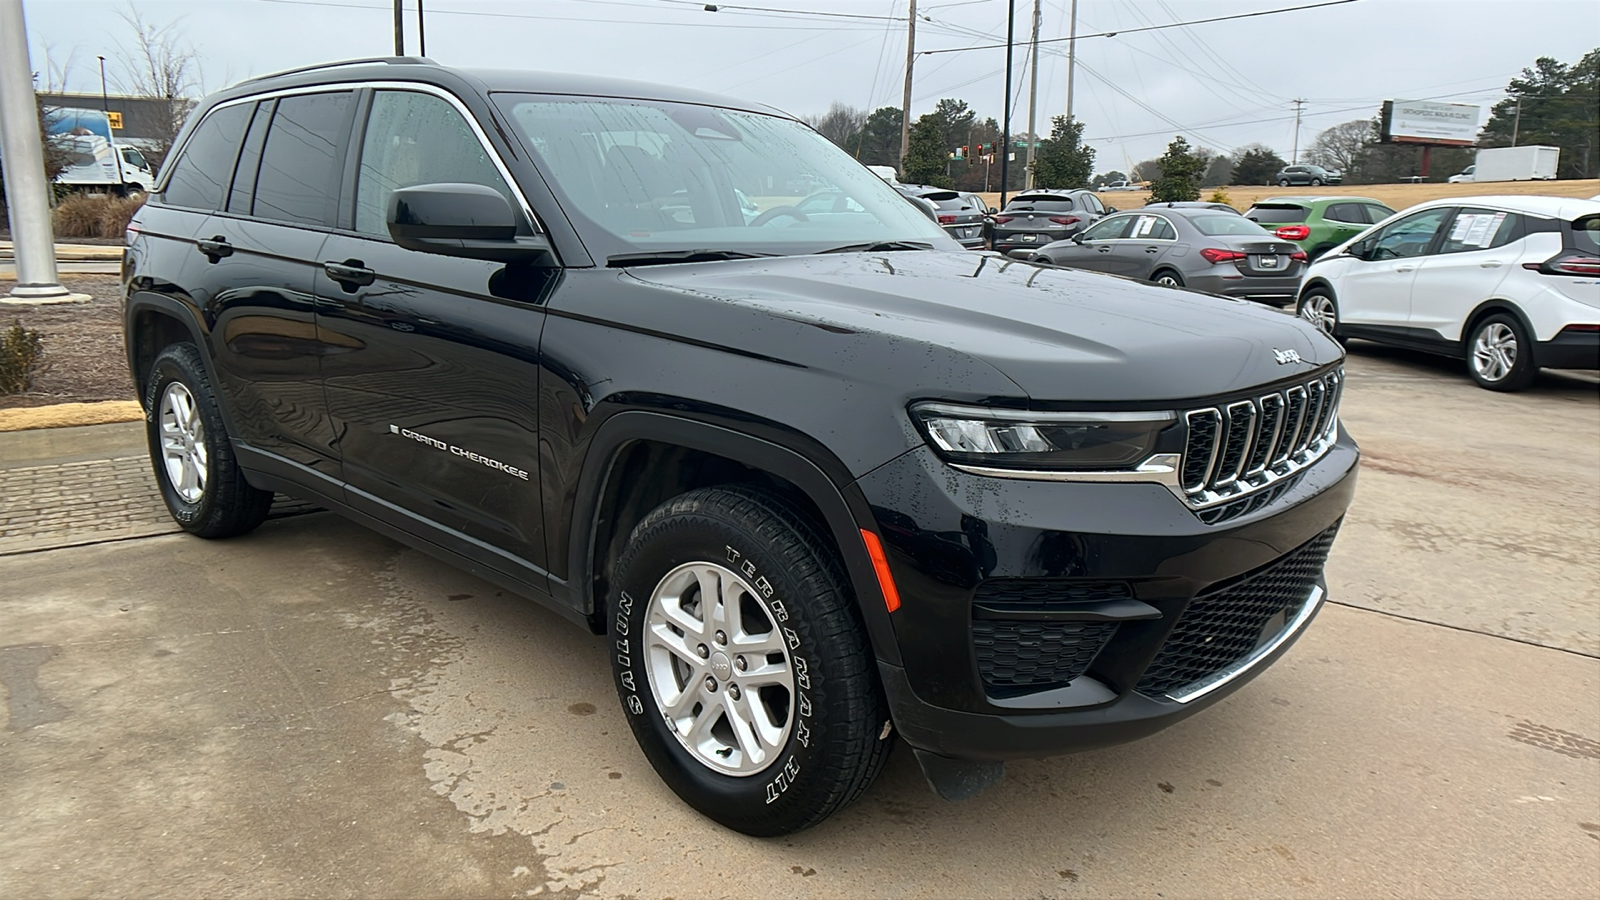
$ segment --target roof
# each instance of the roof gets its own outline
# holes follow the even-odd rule
[[[1600,202],[1575,198],[1529,195],[1478,195],[1443,198],[1418,204],[1409,209],[1432,208],[1442,206],[1484,206],[1552,218],[1571,219],[1586,215],[1600,214]]]
[[[1346,202],[1371,203],[1388,207],[1388,204],[1370,197],[1339,195],[1287,195],[1283,196],[1261,198],[1254,202],[1251,206],[1267,206],[1278,203],[1297,204],[1306,204],[1324,202]]]

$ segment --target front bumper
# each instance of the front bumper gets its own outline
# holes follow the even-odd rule
[[[1305,597],[1273,628],[1263,627],[1258,645],[1204,677],[1177,686],[1160,680],[1158,671],[1197,597],[1213,597],[1256,580],[1336,527],[1353,497],[1358,450],[1344,432],[1327,455],[1264,508],[1219,526],[1207,526],[1164,486],[1138,483],[1050,483],[973,476],[948,468],[930,450],[917,450],[858,481],[872,506],[903,602],[892,618],[903,666],[879,664],[896,727],[910,746],[946,758],[989,760],[1049,756],[1135,740],[1166,728],[1235,691],[1285,652],[1314,616],[1327,591],[1319,570],[1307,576]],[[1137,616],[1117,621],[1090,663],[1066,685],[997,685],[991,657],[986,671],[974,636],[992,613],[977,603],[994,584],[1056,585],[1068,591],[1110,584],[1126,585],[1128,601],[1095,606],[1102,611],[1144,608]]]

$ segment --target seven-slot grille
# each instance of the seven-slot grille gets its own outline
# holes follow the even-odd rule
[[[1299,385],[1223,405],[1186,411],[1185,416],[1188,431],[1181,472],[1182,486],[1191,507],[1200,508],[1223,502],[1269,485],[1313,463],[1332,445],[1343,374],[1340,368]]]

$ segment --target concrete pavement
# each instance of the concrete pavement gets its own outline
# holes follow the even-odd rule
[[[1600,525],[1600,409],[1593,380],[1549,377],[1523,396],[1484,393],[1448,364],[1362,347],[1352,356],[1345,419],[1368,455],[1358,498],[1329,565],[1332,604],[1283,660],[1234,697],[1154,738],[1115,750],[1012,765],[1001,786],[959,807],[935,799],[904,751],[860,802],[812,832],[765,842],[720,830],[677,802],[635,748],[614,698],[601,641],[489,585],[324,513],[272,521],[249,537],[213,543],[172,535],[0,556],[0,679],[8,705],[0,749],[0,895],[457,896],[1366,896],[1591,897],[1600,892],[1600,609],[1596,530]],[[116,425],[66,446],[112,458]]]

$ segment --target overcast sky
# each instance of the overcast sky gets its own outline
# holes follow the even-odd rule
[[[1086,35],[1306,4],[1311,0],[1080,0],[1075,111],[1104,171],[1159,154],[1175,133],[1222,151],[1252,142],[1267,143],[1287,158],[1294,141],[1294,98],[1306,100],[1300,139],[1302,150],[1319,130],[1352,119],[1372,117],[1384,99],[1438,99],[1490,106],[1510,79],[1543,54],[1571,64],[1600,42],[1600,4],[1587,0],[1360,0],[1340,5],[1226,22],[1104,37]],[[900,104],[905,61],[907,0],[750,0],[707,13],[699,0],[425,0],[427,54],[443,64],[583,72],[682,85],[759,101],[799,114],[822,111],[834,100],[865,108]],[[393,52],[392,3],[382,0],[138,0],[137,9],[151,24],[174,25],[202,62],[205,89],[214,90],[246,77],[310,63]],[[112,68],[131,47],[131,30],[119,17],[128,0],[24,0],[35,71],[70,62],[68,89],[99,91],[98,55],[106,55]],[[942,96],[964,99],[983,116],[1001,116],[1004,49],[919,55],[915,69],[913,116],[929,111]],[[919,0],[918,51],[1003,43],[1008,0]],[[1040,48],[1039,131],[1066,106],[1066,43]],[[1069,0],[1043,0],[1041,39],[1067,35]],[[1027,84],[1018,47],[1013,131],[1027,130]],[[1018,42],[1027,39],[1033,0],[1016,0]],[[416,0],[406,0],[408,53],[416,53]],[[812,11],[834,15],[786,15],[747,7]]]

